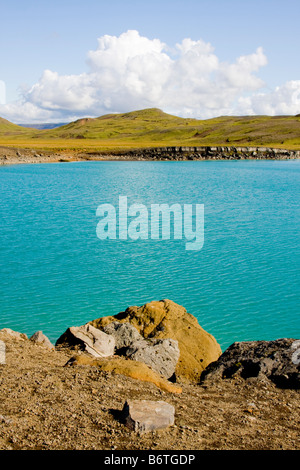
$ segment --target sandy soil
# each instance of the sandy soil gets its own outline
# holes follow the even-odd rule
[[[0,337],[6,344],[6,364],[0,365],[0,450],[148,450],[271,450],[299,450],[300,408],[299,391],[278,389],[270,383],[259,383],[252,380],[225,380],[210,386],[182,384],[183,392],[179,396],[164,392],[154,385],[121,376],[100,372],[96,367],[80,366],[64,366],[75,352],[68,350],[50,350],[27,339],[17,340],[1,332]],[[175,424],[167,429],[149,433],[139,434],[128,429],[119,417],[125,402],[129,398],[140,399],[163,400],[175,406]]]

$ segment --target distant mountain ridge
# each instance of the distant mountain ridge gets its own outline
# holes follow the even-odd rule
[[[22,124],[18,124],[19,126],[27,128],[31,128],[43,130],[44,129],[53,129],[68,124],[66,123],[60,122],[62,123],[48,123],[32,124],[26,123]]]

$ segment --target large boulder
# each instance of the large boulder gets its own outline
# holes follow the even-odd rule
[[[244,379],[254,379],[260,381],[271,381],[280,387],[300,389],[300,340],[284,338],[270,341],[259,341],[235,342],[222,354],[218,360],[210,364],[201,375],[201,383],[209,383],[224,379],[234,378],[238,376]]]
[[[132,306],[114,316],[103,317],[90,322],[91,325],[103,331],[111,322],[129,323],[137,329],[144,339],[153,340],[163,340],[165,339],[177,341],[180,354],[175,371],[176,379],[183,382],[187,382],[198,383],[202,372],[210,363],[217,360],[222,352],[220,346],[214,337],[203,329],[199,324],[196,318],[187,312],[185,308],[168,299],[159,301],[153,301],[142,306]]]

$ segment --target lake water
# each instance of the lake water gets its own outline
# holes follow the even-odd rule
[[[170,299],[186,308],[188,312],[196,316],[201,326],[216,338],[223,350],[235,341],[271,339],[286,337],[300,338],[299,306],[300,256],[299,240],[300,228],[300,161],[118,162],[85,162],[6,166],[0,167],[0,328],[7,327],[30,335],[41,329],[53,343],[69,326],[78,326],[99,317],[116,314],[131,305],[141,305],[152,300]],[[96,234],[98,205],[108,203],[118,207],[119,195],[128,197],[128,204],[140,203],[149,208],[151,204],[204,204],[204,245],[200,251],[185,250],[185,240],[152,240],[100,240]]]

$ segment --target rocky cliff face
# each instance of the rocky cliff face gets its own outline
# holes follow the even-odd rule
[[[207,147],[168,147],[152,148],[138,149],[114,154],[120,159],[157,160],[229,160],[258,159],[277,160],[300,159],[300,150],[295,150],[281,149],[265,147],[237,147],[231,146],[227,147],[223,146],[215,147],[205,146]]]
[[[39,163],[58,162],[81,161],[91,160],[92,161],[107,161],[111,160],[126,161],[134,160],[155,161],[182,161],[193,160],[238,160],[251,159],[256,160],[260,159],[265,160],[287,160],[300,158],[300,150],[279,149],[266,147],[228,147],[171,147],[143,148],[123,151],[113,150],[109,152],[64,151],[52,153],[50,151],[46,153],[40,151],[38,152],[29,149],[9,148],[0,146],[0,165],[24,163]]]

